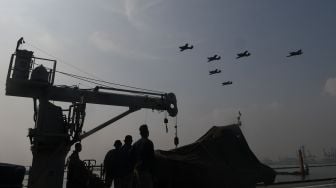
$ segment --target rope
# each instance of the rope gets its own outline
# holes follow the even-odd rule
[[[95,79],[88,79],[88,78],[76,75],[63,72],[57,71],[55,72],[57,72],[64,75],[75,78],[79,80],[80,80],[90,83],[95,84],[99,86],[102,86],[107,87],[107,86],[98,82],[92,81],[90,81]]]
[[[60,71],[55,71],[61,74],[68,75],[66,76],[74,77],[79,79],[80,78],[82,79],[95,81],[94,83],[100,82],[102,83],[124,87],[135,89],[143,91],[154,92],[162,94],[166,93],[162,91],[160,91],[145,89],[137,87],[129,86],[121,84],[114,83],[102,80],[86,77],[77,75],[64,72]],[[109,87],[109,86],[102,84],[99,83],[100,86]]]
[[[85,71],[75,66],[70,63],[69,63],[66,61],[51,54],[45,51],[40,48],[39,48],[34,45],[30,43],[26,42],[26,44],[36,49],[49,56],[59,60],[59,62],[61,62],[81,72],[96,78],[100,78],[96,76],[91,73]]]
[[[92,78],[76,75],[58,71],[55,72],[61,73],[65,75],[73,77],[75,76],[78,78],[76,79],[82,78],[87,80],[87,82],[97,84],[97,82],[99,82],[107,84],[113,85],[130,88],[139,90],[146,91],[154,92],[163,94],[166,92],[160,91],[152,90],[131,86],[105,81],[102,79],[96,76],[91,73],[85,71],[75,66],[68,62],[53,55],[41,49],[30,43],[25,42],[27,43],[26,44],[36,49],[49,56],[59,60],[59,62],[61,62],[73,68],[94,78]],[[107,85],[99,84],[97,85],[108,87]],[[96,82],[88,81],[91,80],[96,81]],[[82,81],[84,81],[83,79]]]

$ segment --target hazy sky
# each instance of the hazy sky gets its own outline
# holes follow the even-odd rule
[[[27,137],[28,129],[33,127],[33,104],[32,99],[5,96],[5,82],[10,56],[14,52],[17,40],[23,35],[27,43],[22,47],[35,51],[35,56],[57,58],[58,62],[58,70],[86,76],[85,72],[105,80],[137,87],[176,93],[179,111],[178,120],[180,145],[191,143],[202,135],[213,125],[224,125],[236,122],[238,110],[242,112],[242,130],[251,148],[260,159],[266,157],[274,159],[286,156],[295,156],[296,149],[303,144],[314,154],[322,155],[322,148],[335,147],[336,139],[336,52],[336,0],[279,0],[168,0],[45,0],[2,0],[0,4],[0,57],[1,63],[0,128],[0,162],[16,163],[27,165],[31,164],[30,142]],[[175,120],[170,118],[168,135],[163,125],[164,113],[141,110],[108,127],[83,141],[83,151],[80,157],[101,160],[117,138],[122,140],[127,133],[133,135],[135,141],[138,137],[138,126],[146,122],[150,129],[150,138],[154,141],[156,149],[173,149],[174,125]],[[127,109],[112,106],[88,105],[85,130],[88,130]],[[86,88],[95,86],[56,74],[56,84],[75,85]],[[194,45],[194,50],[179,52],[178,46],[187,42]],[[236,60],[236,53],[249,49],[252,56]],[[303,49],[303,55],[290,58],[286,57],[288,51]],[[207,64],[207,57],[215,54],[222,56],[220,61]],[[216,68],[221,69],[221,74],[209,76],[208,71]],[[228,80],[233,81],[233,85],[222,87],[221,83]],[[81,71],[72,67],[78,67]]]

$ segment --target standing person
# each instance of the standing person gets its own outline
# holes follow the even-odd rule
[[[116,140],[114,143],[114,145],[115,149],[110,150],[106,155],[104,159],[104,165],[105,183],[108,188],[110,188],[112,184],[112,181],[114,181],[114,188],[120,188],[121,186],[120,173],[121,175],[121,149],[122,143],[120,140]]]
[[[66,187],[69,188],[84,188],[88,186],[89,174],[89,173],[86,168],[84,162],[80,160],[79,155],[79,151],[80,153],[82,149],[82,145],[80,143],[76,143],[75,145],[75,149],[68,159],[68,163],[67,161],[68,166],[67,179],[67,183]]]
[[[135,160],[135,171],[139,187],[142,188],[153,188],[153,176],[152,178],[154,163],[155,158],[154,155],[154,145],[152,141],[148,139],[149,133],[148,127],[144,124],[139,127],[141,137],[133,146],[132,154]]]
[[[126,135],[125,137],[124,144],[121,149],[122,155],[122,168],[121,187],[124,188],[132,188],[133,179],[133,175],[134,163],[132,160],[131,154],[132,146],[132,141],[133,143],[132,136],[130,135]]]

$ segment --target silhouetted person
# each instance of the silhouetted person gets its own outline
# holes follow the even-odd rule
[[[121,186],[121,179],[120,181],[121,173],[121,168],[122,170],[121,161],[121,148],[122,144],[120,140],[116,140],[114,144],[115,149],[109,150],[104,159],[104,163],[105,183],[107,187],[111,187],[112,183],[113,180],[114,182],[114,188],[120,188]]]
[[[125,136],[124,144],[121,149],[122,157],[122,163],[121,182],[121,187],[124,188],[132,188],[133,178],[134,162],[132,159],[131,153],[132,149],[132,141],[133,143],[132,136],[130,135],[126,135],[128,136]]]
[[[149,133],[147,125],[141,125],[139,129],[140,131],[141,139],[138,140],[133,146],[132,154],[135,160],[135,172],[137,180],[137,183],[140,188],[152,188],[153,186],[153,176],[152,178],[155,157],[154,156],[154,146],[152,141],[148,139]]]
[[[80,143],[76,143],[75,145],[75,149],[68,159],[68,163],[67,182],[67,188],[84,188],[88,186],[89,174],[89,173],[85,166],[84,162],[80,160],[79,156],[79,152],[82,150],[82,147]]]

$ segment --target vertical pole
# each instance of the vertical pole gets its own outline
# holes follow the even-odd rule
[[[54,62],[53,67],[52,75],[51,82],[50,84],[53,85],[55,77],[56,70],[56,66],[57,62],[56,60],[52,61]]]
[[[303,158],[303,153],[301,149],[299,149],[299,156],[300,170],[301,176],[305,176],[304,160],[303,162],[304,159]]]
[[[10,60],[10,62],[7,75],[7,81],[8,81],[11,75],[13,63],[14,55],[13,53]]]
[[[103,163],[101,163],[100,168],[100,177],[103,181],[104,177],[103,178],[104,175],[104,171],[103,167],[104,169]]]

